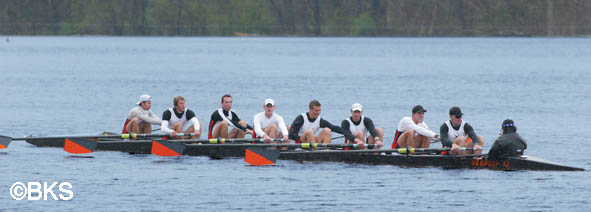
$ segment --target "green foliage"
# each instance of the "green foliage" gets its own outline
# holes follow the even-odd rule
[[[0,4],[0,34],[52,35],[57,34],[68,35],[81,34],[192,36],[272,35],[329,36],[509,36],[547,35],[558,36],[579,35],[588,36],[591,32],[591,1],[581,0],[562,1],[500,0],[496,1],[478,0],[45,0],[2,0]]]
[[[353,21],[351,25],[351,35],[356,36],[371,36],[375,35],[376,24],[372,17],[370,17],[366,12],[355,19]]]

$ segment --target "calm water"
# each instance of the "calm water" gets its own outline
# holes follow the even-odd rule
[[[263,99],[275,98],[278,112],[290,123],[299,113],[306,112],[308,100],[317,99],[323,104],[322,117],[337,124],[348,115],[351,103],[360,102],[364,107],[364,113],[386,132],[386,141],[391,142],[399,118],[410,115],[412,106],[422,104],[427,110],[425,122],[436,130],[448,117],[448,108],[459,104],[465,114],[464,119],[475,127],[477,134],[486,137],[486,151],[498,135],[501,122],[508,117],[515,120],[521,134],[529,143],[527,154],[591,170],[589,158],[591,135],[591,39],[443,38],[439,39],[390,38],[227,38],[12,37],[0,39],[0,134],[15,137],[29,135],[42,136],[76,134],[94,134],[104,131],[119,131],[125,116],[141,94],[148,93],[154,98],[152,110],[159,115],[171,105],[174,95],[183,95],[202,123],[207,123],[212,111],[219,107],[220,97],[227,92],[234,96],[234,110],[251,124],[253,115],[262,111]],[[591,211],[591,185],[589,172],[510,172],[479,170],[446,170],[438,168],[402,168],[394,166],[374,166],[333,163],[301,163],[285,161],[274,167],[250,167],[239,159],[214,160],[204,157],[163,158],[151,155],[133,155],[115,152],[92,153],[93,158],[75,158],[57,148],[37,148],[22,142],[14,142],[0,153],[0,210],[13,211],[63,210],[136,211],[236,210],[257,211],[361,211],[418,211],[448,209],[459,211],[477,210],[544,211]],[[15,201],[9,194],[10,185],[18,181],[69,181],[73,186],[74,198],[70,201]]]

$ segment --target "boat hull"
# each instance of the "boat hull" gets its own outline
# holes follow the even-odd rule
[[[530,170],[575,171],[583,171],[584,169],[559,164],[547,161],[537,158],[529,156],[515,157],[511,157],[505,160],[474,159],[470,157],[439,155],[410,155],[388,154],[384,155],[366,154],[351,154],[344,151],[335,150],[337,151],[295,152],[281,152],[279,159],[302,161],[340,162],[360,164],[381,165],[393,165],[407,167],[438,167],[454,169],[462,168],[477,169],[510,170]]]
[[[506,170],[524,170],[567,171],[580,171],[585,169],[558,164],[533,157],[512,157],[506,160],[471,159],[473,157],[468,157],[441,155],[426,155],[374,154],[362,153],[356,154],[351,151],[339,150],[318,150],[316,151],[285,151],[280,153],[279,160],[286,160],[305,161],[318,162],[339,162],[376,165],[393,165],[407,167],[427,167],[458,168],[481,169]],[[195,156],[207,156],[219,159],[233,157],[243,157],[248,146],[236,145],[212,144],[204,144],[200,145],[187,145],[184,151],[184,155]],[[115,151],[126,152],[134,154],[150,154],[152,143],[150,140],[137,140],[136,141],[109,143],[98,143],[96,147],[96,151]],[[45,147],[64,147],[64,139],[36,139],[26,141],[36,146]]]

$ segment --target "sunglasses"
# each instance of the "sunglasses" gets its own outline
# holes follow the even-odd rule
[[[454,115],[455,118],[461,118],[463,116],[461,115]]]

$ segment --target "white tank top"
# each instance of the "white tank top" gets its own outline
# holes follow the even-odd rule
[[[170,111],[171,115],[171,117],[168,124],[169,129],[173,127],[172,126],[178,122],[182,122],[182,125],[185,126],[187,122],[186,115],[187,109],[186,107],[181,118],[178,118],[175,113],[175,109],[173,108],[169,108],[168,110]]]
[[[364,124],[364,116],[361,116],[361,119],[360,124],[356,126],[351,119],[351,117],[347,118],[346,120],[349,122],[350,128],[349,128],[352,134],[354,134],[358,131],[362,131],[363,133],[363,138],[364,142],[367,138],[368,136],[368,131],[365,125]]]
[[[308,129],[312,129],[315,135],[319,131],[320,127],[320,121],[321,117],[320,116],[316,118],[317,119],[313,122],[309,122],[306,113],[302,113],[301,116],[303,117],[304,123],[303,125],[300,129],[298,133],[299,137],[300,136]]]
[[[465,121],[462,120],[461,124],[458,131],[453,128],[450,120],[449,120],[445,122],[448,128],[448,137],[450,141],[452,141],[456,138],[460,136],[466,136],[464,129]]]

